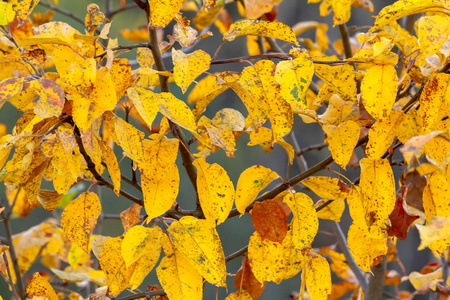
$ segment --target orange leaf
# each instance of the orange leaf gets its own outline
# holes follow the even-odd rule
[[[260,234],[263,239],[267,239],[276,242],[281,243],[285,237],[288,229],[288,223],[287,225],[286,215],[283,209],[279,203],[275,200],[267,200],[260,203],[257,202],[253,207],[251,215],[252,215],[252,221],[256,231]]]
[[[257,280],[252,271],[249,261],[246,255],[243,260],[241,268],[238,271],[235,276],[234,283],[235,288],[239,291],[245,291],[250,294],[250,295],[254,300],[260,297],[264,291],[266,284],[265,282],[261,283]]]

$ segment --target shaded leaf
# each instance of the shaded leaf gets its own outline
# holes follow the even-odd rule
[[[234,287],[238,290],[238,294],[248,293],[252,299],[256,299],[260,297],[264,291],[265,287],[266,287],[266,283],[260,283],[256,278],[253,273],[250,265],[249,260],[245,255],[241,267],[238,271],[235,276],[234,283]]]
[[[389,217],[390,222],[390,226],[388,226],[387,234],[390,236],[394,235],[401,240],[405,240],[406,239],[409,228],[415,220],[420,217],[412,214],[407,207],[406,202],[399,196],[396,201],[394,209]]]
[[[430,219],[428,226],[417,224],[416,225],[420,235],[421,242],[417,250],[422,250],[434,242],[448,237],[450,236],[450,217],[445,217],[435,216]]]

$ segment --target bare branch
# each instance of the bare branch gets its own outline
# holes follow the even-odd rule
[[[71,18],[84,26],[85,25],[85,21],[81,18],[76,15],[57,6],[55,6],[51,4],[47,1],[40,1],[38,4],[42,6],[46,7],[54,11]]]

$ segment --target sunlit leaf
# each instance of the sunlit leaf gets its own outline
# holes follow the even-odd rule
[[[0,109],[6,101],[21,91],[23,87],[23,81],[21,78],[16,77],[3,80],[0,84]]]
[[[306,285],[308,292],[309,296],[313,299],[328,299],[328,297],[331,293],[331,276],[330,267],[326,259],[318,254],[310,252],[306,260],[305,269]]]
[[[272,22],[246,19],[235,22],[230,26],[229,30],[225,33],[223,39],[229,41],[233,41],[236,37],[244,35],[252,35],[268,37],[276,38],[282,40],[295,44],[297,44],[295,35],[290,27],[282,23],[278,22]]]
[[[420,235],[421,243],[419,246],[418,250],[423,250],[432,243],[441,239],[446,238],[450,236],[450,217],[445,217],[435,216],[430,219],[429,225],[425,226],[426,225],[415,224],[418,230]]]
[[[61,217],[61,224],[68,239],[69,239],[81,248],[87,253],[88,253],[89,242],[90,236],[97,223],[97,219],[100,215],[101,211],[100,201],[97,194],[90,192],[83,193],[70,203],[66,207]]]
[[[225,258],[217,231],[207,220],[201,220],[190,216],[182,217],[179,221],[174,221],[170,226],[168,230],[169,237],[178,250],[184,255],[189,262],[197,271],[201,275],[210,283],[219,286],[227,286],[225,281],[226,275]]]
[[[168,1],[153,0],[149,1],[150,7],[150,17],[149,15],[150,26],[159,27],[166,27],[172,20],[179,11],[183,2],[182,0]]]
[[[349,120],[343,123],[338,126],[328,125],[324,125],[323,128],[324,132],[326,133],[330,151],[335,162],[343,168],[345,169],[350,159],[354,149],[359,139],[360,127],[358,123]]]
[[[207,53],[202,50],[197,50],[191,53],[186,54],[179,50],[172,49],[172,55],[174,66],[174,73],[175,83],[181,88],[183,93],[185,93],[190,84],[201,74],[209,69],[211,58]]]
[[[28,295],[28,296],[35,297],[44,297],[50,300],[59,300],[58,296],[51,285],[50,284],[47,279],[46,279],[39,274],[39,272],[33,273],[33,277],[29,285],[27,286],[26,291]]]
[[[245,213],[246,208],[254,201],[261,190],[262,190],[275,179],[279,178],[279,175],[273,171],[269,169],[259,165],[255,165],[246,169],[246,170],[242,172],[239,178],[236,189],[236,208],[241,214]]]

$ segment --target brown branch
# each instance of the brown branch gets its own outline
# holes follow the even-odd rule
[[[14,243],[13,244],[12,232],[10,224],[10,220],[5,213],[5,211],[2,211],[1,214],[3,221],[5,229],[6,237],[7,242],[9,246],[9,251],[14,270],[16,278],[17,290],[18,293],[21,300],[25,300],[27,295],[23,284],[17,257],[15,250]]]
[[[134,9],[138,7],[136,3],[131,3],[133,4],[129,4],[126,6],[122,6],[118,9],[110,11],[109,14],[105,14],[105,16],[109,19],[110,19],[115,15],[119,13],[124,12],[129,10]]]
[[[319,150],[319,151],[324,148],[328,146],[328,144],[318,144],[316,145],[312,145],[305,148],[301,149],[301,151],[295,153],[297,156],[304,155],[304,154],[313,150]]]
[[[339,29],[343,43],[344,50],[345,56],[347,59],[353,57],[351,46],[349,38],[348,30],[346,25],[345,23],[339,25]]]
[[[382,261],[379,264],[372,268],[372,274],[373,274],[369,280],[369,282],[366,290],[364,290],[364,295],[366,300],[369,300],[382,299],[384,287],[385,279],[386,266],[387,254]]]
[[[151,47],[150,43],[139,43],[141,44],[136,44],[125,46],[120,46],[109,49],[113,51],[122,50],[131,50],[137,48],[151,48]],[[107,51],[104,52],[93,57],[96,58],[101,58],[107,55]]]
[[[231,254],[225,258],[225,262],[227,263],[239,257],[244,255],[248,250],[248,246],[246,246],[241,249]]]
[[[5,263],[5,266],[7,271],[8,279],[9,277],[8,284],[10,285],[12,292],[12,293],[15,297],[18,300],[20,299],[14,284],[13,285],[13,280],[11,272],[9,266],[8,258],[7,257],[6,252],[3,252],[3,259]]]
[[[166,294],[164,290],[165,289],[159,289],[161,290],[148,291],[127,296],[114,299],[117,300],[132,300],[142,298],[150,299],[151,298],[154,296],[159,296],[164,295]]]

